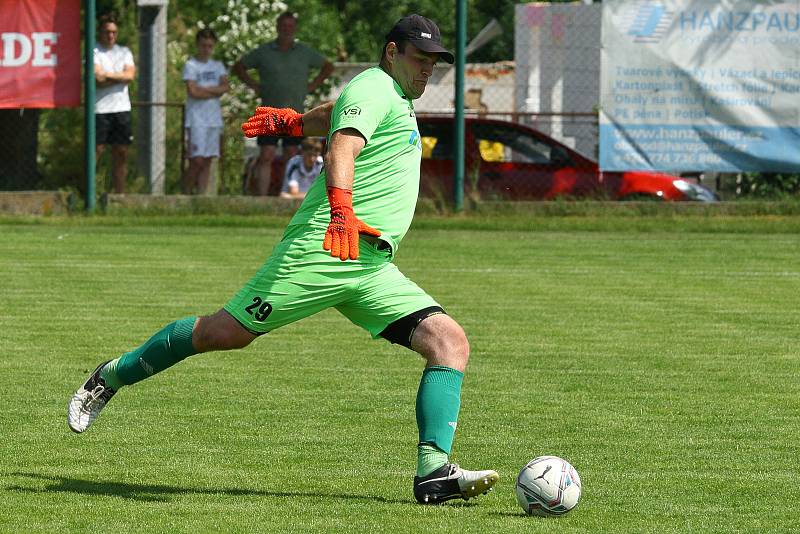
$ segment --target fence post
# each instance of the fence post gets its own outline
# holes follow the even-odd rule
[[[95,103],[94,53],[96,29],[95,22],[96,11],[95,0],[86,0],[84,15],[85,43],[84,68],[84,131],[85,153],[86,187],[86,210],[90,213],[95,211],[96,183],[96,158]]]
[[[181,188],[184,181],[186,170],[187,155],[186,152],[187,144],[186,135],[186,130],[185,126],[186,122],[185,118],[186,112],[186,104],[183,102],[180,106],[181,111],[180,116],[181,125],[180,132],[180,175],[179,177]]]
[[[454,103],[455,107],[454,144],[455,151],[454,206],[455,211],[463,211],[465,170],[465,132],[464,109],[464,81],[465,59],[466,25],[466,0],[456,0],[456,48],[455,52],[456,62],[456,73]]]
[[[139,79],[139,99],[146,102],[145,106],[139,111],[136,140],[139,165],[149,182],[151,194],[163,195],[165,190],[165,144],[166,108],[162,105],[166,99],[166,38],[167,28],[166,21],[168,0],[136,0],[139,7],[140,56]]]

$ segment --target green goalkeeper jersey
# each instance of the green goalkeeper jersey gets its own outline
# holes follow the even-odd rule
[[[422,148],[412,101],[404,95],[399,85],[378,66],[366,70],[352,79],[337,100],[332,112],[328,143],[332,134],[340,129],[355,128],[366,140],[366,145],[356,158],[353,187],[353,205],[355,216],[382,232],[381,238],[389,243],[394,252],[410,226],[418,197]],[[299,224],[324,233],[330,221],[330,208],[327,197],[325,172],[323,171],[310,188],[302,204],[290,222],[288,231]]]

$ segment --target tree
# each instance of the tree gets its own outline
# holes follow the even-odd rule
[[[290,10],[298,14],[298,39],[309,44],[331,60],[377,63],[385,34],[401,16],[416,12],[433,19],[439,24],[445,46],[455,48],[455,1],[427,0],[372,0],[360,3],[347,0],[172,0],[168,5],[168,34],[167,101],[183,102],[186,96],[181,74],[182,66],[193,52],[195,32],[201,27],[212,27],[218,35],[217,56],[229,66],[249,49],[275,37],[275,22],[278,14]],[[44,110],[42,114],[43,127],[39,136],[40,185],[83,188],[82,109],[66,110]],[[470,57],[470,61],[490,62],[514,59],[514,5],[520,0],[467,0],[468,18],[467,41],[471,39],[493,18],[497,18],[504,32]],[[243,146],[239,124],[258,103],[255,95],[232,76],[233,92],[222,99],[226,123],[224,142],[225,181],[221,191],[238,192]],[[136,27],[137,0],[97,0],[97,15],[114,12],[117,16],[122,44],[130,47],[137,57],[138,43]],[[174,191],[178,180],[180,144],[183,126],[178,116],[179,108],[169,108],[167,125],[168,161],[168,191]],[[105,162],[98,169],[98,192],[104,191]],[[329,87],[323,87],[314,95],[310,95],[308,105],[314,105]],[[136,99],[136,81],[130,86],[132,97]]]
[[[321,4],[325,7],[333,7],[334,16],[338,18],[341,31],[341,38],[348,61],[377,62],[384,36],[397,20],[403,16],[412,13],[419,13],[436,21],[440,28],[445,46],[455,49],[456,16],[455,1],[417,0],[372,0],[369,4],[369,16],[365,16],[363,5],[345,0],[303,0],[301,4]],[[471,39],[487,24],[495,17],[503,29],[503,33],[471,56],[468,60],[476,62],[490,62],[514,60],[514,4],[528,3],[522,0],[467,0],[467,41]]]

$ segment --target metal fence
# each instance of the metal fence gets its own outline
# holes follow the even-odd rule
[[[5,143],[0,150],[0,160],[13,163],[15,172],[8,172],[7,168],[0,171],[0,190],[68,189],[85,194],[86,185],[84,153],[84,128],[83,123],[84,107],[71,109],[25,110],[23,114],[32,116],[24,125],[24,132],[6,138],[15,139],[15,143]],[[124,191],[128,193],[150,193],[150,186],[141,170],[142,152],[148,149],[146,143],[137,143],[137,132],[141,108],[157,107],[164,112],[164,136],[165,192],[171,194],[179,192],[181,178],[186,166],[186,153],[183,123],[184,107],[182,102],[166,102],[154,103],[133,101],[132,106],[132,138],[125,157],[124,180]],[[113,177],[112,150],[108,148],[101,151],[97,159],[96,192],[100,195],[113,192]],[[7,128],[10,122],[3,120],[1,128]]]
[[[597,123],[593,97],[577,100],[558,96],[574,94],[571,87],[566,91],[547,86],[551,76],[561,75],[551,68],[560,53],[541,46],[535,47],[520,37],[516,39],[514,58],[494,63],[472,63],[468,54],[465,77],[467,190],[473,198],[549,198],[555,191],[553,169],[558,166],[588,167],[580,171],[592,180],[597,174],[587,162],[597,154]],[[171,43],[165,52],[167,59],[157,57],[160,35],[166,28],[162,15],[151,9],[138,15],[138,28],[120,23],[120,44],[128,45],[134,53],[138,77],[128,85],[132,102],[132,141],[125,155],[124,178],[115,188],[113,151],[106,148],[97,161],[96,191],[100,195],[110,192],[173,194],[281,194],[288,154],[280,145],[270,166],[271,180],[266,187],[256,187],[260,148],[242,136],[239,127],[249,111],[242,103],[248,92],[231,72],[233,92],[222,97],[223,125],[219,141],[219,156],[213,160],[207,184],[198,184],[190,157],[196,144],[187,129],[196,113],[187,107],[186,69],[195,50],[190,43]],[[73,189],[85,195],[82,109],[26,111],[25,124],[13,127],[28,134],[26,150],[6,144],[7,155],[0,147],[0,160],[20,162],[14,169],[0,169],[0,189]],[[426,92],[415,104],[423,140],[422,195],[452,191],[453,160],[452,147],[455,68],[442,63],[435,68]],[[307,99],[307,105],[337,98],[349,79],[375,63],[338,63],[324,90]],[[517,28],[502,28],[494,20],[467,45],[469,54],[504,31],[513,33]],[[586,31],[587,49],[599,54],[599,40]],[[530,74],[537,64],[544,66],[537,77]],[[583,74],[596,77],[596,72],[588,71]],[[98,25],[98,39],[103,28]]]
[[[5,143],[0,158],[5,163],[0,172],[0,190],[71,189],[85,194],[83,150],[83,108],[46,110],[4,111],[3,126],[20,135],[6,135],[16,143]],[[467,158],[474,172],[477,158],[492,157],[491,165],[515,162],[524,156],[517,152],[509,153],[507,162],[498,145],[504,141],[496,136],[485,138],[489,133],[481,123],[506,123],[518,136],[537,135],[535,130],[553,138],[552,143],[564,143],[567,148],[583,147],[585,155],[592,158],[596,156],[597,122],[595,113],[538,113],[513,111],[506,87],[493,88],[482,83],[480,87],[469,87],[466,114],[470,128],[467,133]],[[134,99],[132,103],[132,140],[126,156],[124,193],[150,193],[151,186],[145,174],[146,159],[141,155],[149,146],[146,139],[141,139],[140,117],[151,108],[158,108],[164,115],[163,126],[164,194],[179,194],[186,192],[183,184],[189,165],[185,118],[185,101],[143,102]],[[209,185],[202,194],[253,194],[252,175],[258,151],[255,141],[246,139],[241,135],[239,127],[245,116],[225,113],[220,145],[220,156],[213,163]],[[452,120],[452,85],[438,75],[429,93],[417,105],[421,132],[425,134],[428,121]],[[112,151],[104,150],[97,160],[96,189],[98,195],[113,192]],[[334,100],[351,76],[372,65],[338,64],[333,77],[337,82],[324,98]],[[281,189],[286,161],[279,146],[277,157],[272,163],[273,177],[267,193],[276,196]],[[521,183],[515,190],[525,189],[526,169],[507,165],[506,178]],[[429,150],[424,151],[423,178],[430,174]],[[448,121],[436,137],[453,135]],[[471,66],[471,71],[483,73],[493,65]],[[485,148],[486,142],[494,143],[494,153]],[[35,140],[25,147],[19,146],[26,138]],[[492,102],[492,110],[486,107],[487,94]],[[534,191],[521,197],[530,198],[537,196]],[[514,72],[508,65],[503,65],[504,72]],[[427,144],[433,141],[431,136],[425,135]]]
[[[556,196],[614,198],[623,196],[619,181],[603,175],[597,167],[601,5],[561,5],[553,10],[540,4],[516,5],[513,27],[498,29],[496,21],[469,43],[468,54],[499,32],[514,32],[514,58],[492,63],[473,63],[468,55],[465,72],[466,144],[466,189],[472,199],[548,199]],[[259,151],[254,141],[243,138],[239,126],[252,109],[237,96],[249,92],[231,72],[233,92],[222,97],[223,124],[214,142],[219,144],[219,155],[212,160],[208,185],[186,184],[191,173],[191,142],[187,137],[187,90],[182,70],[191,56],[190,46],[168,48],[166,66],[147,72],[145,78],[158,77],[164,97],[148,97],[141,76],[130,84],[133,140],[126,155],[123,191],[127,193],[234,195],[279,194],[283,187],[287,155],[279,148],[271,166],[271,182],[261,190],[253,186]],[[6,140],[0,147],[0,190],[63,189],[86,193],[83,141],[83,108],[46,110],[0,110],[0,131]],[[455,68],[442,63],[435,68],[424,95],[414,103],[423,142],[422,194],[450,200],[453,193],[453,129]],[[308,98],[307,105],[337,98],[347,81],[375,63],[338,63],[324,90]],[[97,160],[96,193],[112,193],[114,169],[109,149]],[[714,177],[706,182],[731,198],[755,190],[741,177]],[[134,34],[120,40],[138,51]],[[141,127],[143,119],[156,121],[148,128]],[[134,52],[137,68],[143,69],[141,58]],[[153,177],[153,158],[160,162]],[[698,172],[692,179],[703,180]]]

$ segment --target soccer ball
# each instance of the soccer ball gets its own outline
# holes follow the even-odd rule
[[[581,495],[582,486],[580,478],[577,472],[571,464],[561,458],[554,456],[540,456],[528,462],[518,475],[515,490],[518,502],[528,515],[545,516],[557,516],[565,514],[576,506]]]

